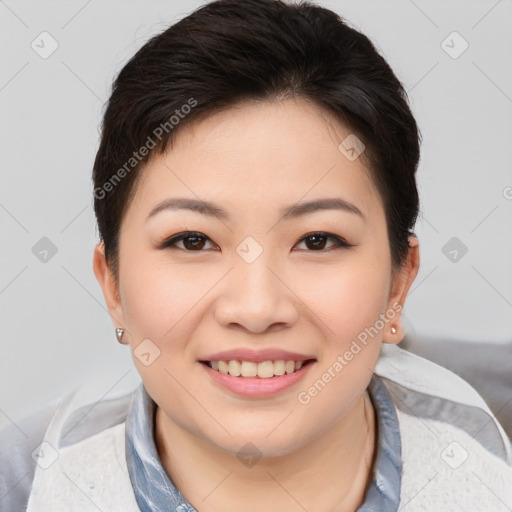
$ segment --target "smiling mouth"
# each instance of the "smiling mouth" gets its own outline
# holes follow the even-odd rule
[[[316,359],[310,359],[303,361],[283,360],[255,362],[251,361],[240,361],[236,360],[224,361],[199,361],[203,364],[215,371],[235,377],[253,378],[258,377],[264,379],[279,377],[288,374],[296,373],[302,368],[316,361]]]

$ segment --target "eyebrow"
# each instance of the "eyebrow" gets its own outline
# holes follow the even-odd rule
[[[280,209],[281,220],[295,218],[311,213],[322,210],[340,210],[360,216],[365,221],[365,216],[357,206],[341,198],[323,198],[296,204]],[[158,213],[164,210],[190,210],[207,216],[216,217],[223,220],[230,221],[230,214],[223,208],[211,202],[189,198],[179,197],[175,197],[164,200],[153,208],[146,218],[146,222]]]

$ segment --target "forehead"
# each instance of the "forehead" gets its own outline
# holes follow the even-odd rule
[[[344,141],[351,140],[355,135],[329,112],[304,99],[288,99],[279,101],[243,102],[223,111],[186,125],[179,131],[167,153],[153,157],[142,171],[142,177],[134,201],[134,208],[148,213],[159,202],[174,196],[182,196],[214,202],[238,214],[243,210],[249,215],[263,215],[267,212],[282,210],[284,205],[313,200],[322,197],[338,197],[358,206],[369,217],[383,214],[380,197],[371,178],[362,156],[355,158],[339,145]]]

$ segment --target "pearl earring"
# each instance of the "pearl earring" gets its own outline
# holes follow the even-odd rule
[[[397,331],[396,327],[392,326],[391,328],[391,332],[392,334],[396,334],[397,332]]]
[[[116,328],[115,333],[116,331],[116,336],[119,343],[123,344],[127,344],[121,340],[125,331],[125,329],[120,328]]]

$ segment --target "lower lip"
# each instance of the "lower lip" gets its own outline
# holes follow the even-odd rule
[[[224,388],[241,396],[256,398],[273,396],[289,388],[301,380],[306,374],[316,361],[312,361],[297,371],[291,374],[286,374],[269,378],[249,377],[235,377],[228,374],[224,374],[211,368],[207,364],[200,363],[215,382]]]

